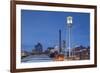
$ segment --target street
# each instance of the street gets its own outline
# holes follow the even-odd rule
[[[42,54],[44,55],[31,55],[26,57],[22,59],[21,58],[21,62],[29,63],[34,62],[48,62],[53,61],[52,58],[49,57],[49,56]]]

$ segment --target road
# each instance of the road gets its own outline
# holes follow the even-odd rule
[[[31,55],[27,57],[26,57],[21,60],[21,62],[29,63],[34,62],[48,62],[53,61],[52,58],[48,57],[50,56],[44,55]]]

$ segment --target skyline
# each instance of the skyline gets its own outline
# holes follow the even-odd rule
[[[88,13],[71,12],[63,12],[49,11],[45,11],[29,10],[21,10],[21,48],[23,49],[30,50],[34,48],[34,44],[35,46],[38,42],[42,43],[44,49],[46,49],[48,47],[52,47],[56,45],[59,45],[59,30],[63,31],[62,32],[62,40],[66,40],[67,41],[66,46],[68,42],[68,29],[66,23],[67,25],[66,17],[68,16],[72,16],[73,18],[73,22],[72,26],[73,24],[71,31],[71,44],[72,42],[71,46],[74,47],[75,44],[86,46],[89,46],[90,44],[90,14]]]

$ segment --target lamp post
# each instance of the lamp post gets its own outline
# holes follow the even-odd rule
[[[72,21],[73,20],[72,16],[68,16],[67,18],[67,22],[68,32],[68,53],[69,51],[68,55],[70,58],[71,54],[71,33]]]

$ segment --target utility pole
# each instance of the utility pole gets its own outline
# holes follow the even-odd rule
[[[63,52],[62,51],[61,44],[61,30],[59,30],[59,53]]]

